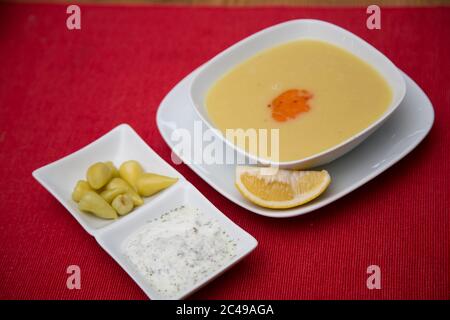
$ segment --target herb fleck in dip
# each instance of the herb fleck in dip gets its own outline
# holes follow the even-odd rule
[[[197,284],[201,280],[218,270],[236,255],[236,244],[226,231],[220,226],[218,222],[204,215],[198,209],[182,206],[164,214],[158,218],[149,222],[130,236],[125,243],[125,254],[153,288],[166,297],[170,297]]]

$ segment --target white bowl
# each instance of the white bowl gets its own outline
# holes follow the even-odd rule
[[[210,60],[201,67],[190,88],[190,96],[192,104],[198,115],[210,129],[216,129],[209,118],[204,101],[209,88],[226,73],[233,68],[263,50],[291,41],[303,39],[318,39],[335,45],[352,53],[376,69],[384,78],[392,89],[393,95],[392,101],[381,117],[367,128],[343,142],[327,150],[309,157],[292,161],[275,162],[257,157],[245,151],[226,139],[218,130],[213,130],[223,141],[237,151],[252,160],[264,165],[278,166],[282,168],[291,168],[300,169],[313,167],[328,163],[343,155],[355,147],[381,126],[384,121],[389,118],[399,105],[406,93],[406,87],[404,79],[395,65],[385,56],[371,45],[352,33],[333,24],[318,20],[302,19],[282,23],[263,30],[235,44]]]

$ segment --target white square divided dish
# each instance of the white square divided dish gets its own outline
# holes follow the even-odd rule
[[[105,220],[80,211],[77,206],[77,203],[72,200],[72,192],[78,180],[84,180],[86,172],[89,166],[96,162],[103,161],[111,161],[118,167],[122,162],[133,159],[139,161],[145,171],[152,172],[172,177],[184,178],[178,172],[167,163],[145,143],[133,129],[128,124],[122,124],[112,130],[92,143],[77,151],[59,160],[38,169],[33,172],[34,178],[50,192],[72,215],[83,227],[88,233],[93,234],[99,229],[126,219],[143,209],[156,198],[161,196],[171,188],[169,188],[150,197],[144,198],[144,204],[136,208],[128,215],[122,217],[117,220]]]
[[[124,241],[137,229],[144,225],[146,221],[154,219],[171,210],[184,205],[197,209],[210,220],[214,220],[230,237],[236,245],[235,255],[211,274],[207,274],[192,287],[186,288],[178,295],[169,297],[175,299],[183,298],[207,283],[246,256],[257,246],[257,242],[252,236],[235,224],[224,215],[191,184],[147,145],[129,125],[123,124],[115,128],[105,135],[83,148],[59,160],[34,171],[33,176],[65,207],[87,232],[94,236],[98,242],[122,267],[135,281],[151,299],[163,299],[167,298],[151,287],[145,278],[136,270],[128,259],[123,254]],[[136,208],[128,214],[115,220],[104,220],[80,211],[71,195],[77,181],[85,178],[86,169],[92,164],[101,161],[112,161],[117,167],[123,162],[131,159],[139,161],[145,171],[180,178],[175,184],[150,197],[144,198],[144,204]]]
[[[184,180],[178,182],[170,188],[168,192],[153,200],[151,205],[138,212],[131,214],[129,219],[118,224],[114,224],[107,228],[103,229],[97,233],[96,238],[99,243],[133,279],[147,295],[152,299],[181,299],[197,290],[235,264],[251,252],[257,245],[257,241],[249,234],[234,223],[224,215],[195,188],[188,182]],[[154,288],[137,269],[129,258],[125,255],[125,246],[130,235],[141,228],[147,223],[174,209],[182,206],[190,207],[198,209],[206,217],[217,222],[236,244],[236,249],[234,257],[215,271],[207,275],[191,287],[182,289],[175,295],[168,297],[163,295]]]
[[[327,42],[344,49],[358,57],[370,65],[381,74],[391,88],[393,95],[391,103],[381,117],[359,133],[337,145],[324,151],[306,158],[291,161],[275,162],[259,158],[236,146],[216,130],[213,131],[229,146],[249,158],[262,164],[274,165],[283,168],[293,168],[298,169],[314,167],[328,163],[341,156],[354,148],[378,128],[386,120],[390,117],[400,104],[406,93],[406,85],[403,77],[395,65],[385,56],[375,48],[354,34],[340,27],[324,21],[307,19],[302,19],[285,22],[268,28],[240,41],[222,52],[204,64],[195,76],[190,87],[190,98],[193,106],[198,115],[210,129],[215,129],[214,124],[210,121],[205,104],[205,97],[210,87],[226,73],[242,62],[267,49],[296,40],[311,39]]]

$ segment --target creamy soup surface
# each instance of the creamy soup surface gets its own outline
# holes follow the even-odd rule
[[[279,128],[279,156],[271,159],[282,161],[289,161],[301,159],[317,154],[339,144],[363,130],[378,119],[387,109],[392,99],[392,92],[386,80],[372,67],[346,50],[325,42],[314,40],[299,40],[271,48],[256,55],[232,69],[214,84],[207,93],[205,102],[210,119],[216,127],[225,133],[227,129],[268,129]],[[246,145],[239,145],[250,152],[256,153]]]

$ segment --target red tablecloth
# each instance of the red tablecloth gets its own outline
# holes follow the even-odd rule
[[[326,20],[344,27],[362,37],[382,51],[423,88],[434,104],[437,118],[432,131],[417,149],[385,173],[337,202],[306,216],[284,220],[265,218],[246,211],[224,198],[183,164],[175,167],[227,215],[259,240],[258,248],[242,262],[196,294],[192,298],[235,299],[382,299],[449,298],[449,240],[450,56],[450,8],[382,9],[382,31],[367,30],[365,8],[330,9],[282,8],[219,8],[82,6],[82,31],[69,31],[66,27],[66,7],[54,5],[0,5],[0,208],[0,298],[127,299],[145,299],[145,294],[78,224],[64,208],[32,178],[31,172],[35,169],[79,149],[122,122],[129,123],[165,160],[170,160],[170,149],[163,141],[155,125],[155,113],[162,98],[187,73],[231,44],[265,27],[293,18],[313,18]],[[372,264],[380,265],[382,273],[382,290],[368,290],[366,268]],[[81,267],[81,290],[68,290],[66,269],[71,263]]]

